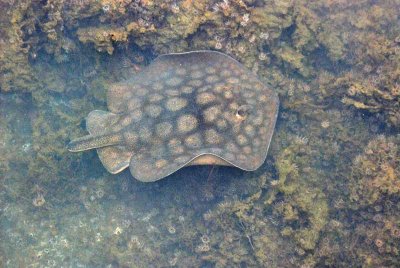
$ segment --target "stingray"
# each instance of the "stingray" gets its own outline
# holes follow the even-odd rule
[[[216,51],[195,51],[191,52],[161,55],[134,77],[111,85],[107,93],[107,104],[110,112],[97,110],[90,112],[86,120],[86,126],[90,135],[75,139],[68,144],[68,150],[74,152],[83,151],[96,148],[101,162],[110,173],[115,174],[129,167],[132,176],[141,181],[149,182],[161,179],[186,166],[195,165],[220,165],[233,166],[248,171],[254,171],[262,165],[266,158],[273,133],[278,112],[279,102],[277,94],[263,83],[240,63],[229,56]]]

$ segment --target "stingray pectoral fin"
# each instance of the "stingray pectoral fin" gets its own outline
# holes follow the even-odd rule
[[[118,133],[106,133],[108,134],[94,135],[87,135],[83,137],[76,139],[72,141],[67,145],[67,149],[72,152],[76,152],[88,150],[96,148],[106,147],[107,146],[116,145],[120,144],[123,140],[122,136]]]
[[[109,147],[105,147],[97,149],[97,152],[100,159],[103,165],[107,170],[109,172],[113,174],[116,174],[120,172],[129,166],[130,160],[132,156],[133,152],[126,149],[125,147],[121,146],[107,146]]]
[[[153,182],[161,179],[173,173],[182,167],[191,160],[191,155],[186,155],[182,156],[178,159],[169,159],[169,157],[163,157],[160,155],[153,157],[146,153],[139,154],[133,154],[129,165],[130,171],[133,177],[140,181],[145,182]]]
[[[114,123],[118,121],[119,117],[119,115],[110,112],[98,110],[92,110],[94,111],[90,112],[86,119],[86,127],[89,133],[93,135],[96,135],[102,133],[107,132]]]

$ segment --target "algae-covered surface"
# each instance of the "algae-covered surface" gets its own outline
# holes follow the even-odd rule
[[[400,2],[396,0],[381,1],[301,0],[195,0],[172,1],[138,0],[56,0],[38,1],[24,0],[0,1],[0,267],[400,267]],[[106,91],[112,85],[136,75],[160,54],[211,49],[225,53],[242,63],[278,94],[281,103],[275,131],[265,163],[256,172],[246,172],[232,167],[210,166],[187,167],[157,182],[144,183],[134,179],[128,170],[114,176],[105,170],[95,152],[73,153],[67,151],[66,146],[72,139],[86,135],[85,118],[91,110],[106,110]]]

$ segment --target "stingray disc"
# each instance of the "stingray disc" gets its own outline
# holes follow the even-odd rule
[[[107,101],[110,112],[92,111],[87,118],[87,128],[90,134],[72,141],[68,146],[69,151],[80,151],[97,148],[99,156],[106,169],[112,173],[118,173],[129,166],[133,176],[139,180],[148,182],[159,180],[185,166],[195,164],[207,164],[230,165],[249,171],[257,169],[265,160],[270,142],[273,134],[279,106],[278,96],[242,65],[232,58],[222,53],[211,51],[196,51],[184,53],[170,54],[160,56],[141,72],[132,78],[111,86],[108,92]]]

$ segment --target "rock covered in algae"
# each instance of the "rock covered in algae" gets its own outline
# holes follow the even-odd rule
[[[352,175],[349,179],[349,187],[351,191],[350,198],[354,201],[353,205],[362,207],[367,205],[371,205],[381,201],[389,197],[400,197],[400,152],[399,147],[400,141],[399,137],[386,137],[381,135],[369,142],[363,153],[355,157],[352,168]]]
[[[262,77],[268,79],[279,93],[284,107],[281,127],[275,141],[283,145],[271,155],[279,155],[290,141],[284,133],[301,135],[308,138],[313,147],[306,149],[321,152],[303,159],[292,159],[287,166],[280,157],[278,166],[283,175],[288,167],[292,170],[273,190],[277,192],[275,201],[258,207],[253,205],[254,201],[234,203],[215,229],[214,221],[209,226],[209,251],[190,252],[190,247],[201,245],[200,236],[194,238],[188,234],[200,226],[195,222],[189,225],[185,234],[176,227],[175,241],[179,244],[184,236],[188,251],[171,259],[170,265],[190,266],[189,260],[195,255],[207,266],[211,262],[221,266],[264,265],[273,254],[282,254],[283,250],[273,251],[278,242],[274,228],[264,222],[277,222],[284,239],[288,257],[283,260],[289,267],[301,263],[311,266],[364,266],[368,267],[399,266],[398,209],[398,194],[391,191],[396,180],[387,180],[386,167],[371,163],[384,157],[362,151],[360,158],[364,164],[357,163],[355,155],[367,144],[371,133],[385,133],[384,122],[391,126],[398,126],[398,61],[399,45],[398,18],[399,3],[395,1],[239,1],[113,1],[107,0],[63,1],[23,1],[16,1],[11,12],[0,11],[4,21],[11,20],[12,28],[0,30],[1,36],[8,36],[1,41],[0,71],[1,91],[26,90],[38,91],[32,98],[40,112],[32,115],[33,139],[31,149],[38,153],[31,161],[30,176],[43,182],[45,175],[59,181],[65,175],[71,178],[71,166],[80,174],[82,167],[74,168],[88,161],[79,161],[64,148],[67,137],[80,135],[77,125],[86,113],[102,104],[104,96],[100,96],[106,79],[114,81],[121,77],[118,65],[111,80],[104,67],[121,54],[126,55],[133,45],[159,53],[197,49],[216,49],[234,56]],[[68,249],[59,247],[62,254],[68,251],[83,263],[101,265],[111,259],[127,266],[150,266],[154,260],[165,266],[165,258],[176,245],[171,243],[165,245],[165,254],[149,257],[147,247],[159,248],[160,236],[149,233],[146,240],[139,235],[133,236],[127,250],[123,247],[125,241],[117,240],[119,229],[115,225],[110,231],[112,242],[107,235],[96,247],[99,253],[91,257],[80,247],[92,248],[91,244],[71,241],[92,240],[100,230],[84,228],[71,237]],[[60,69],[76,53],[84,59],[88,56],[95,57],[97,74],[87,69],[81,82],[69,80],[65,90],[43,78],[44,87],[32,87],[33,72],[41,63],[33,58],[54,58],[60,65],[53,65],[54,70],[41,75],[51,78],[68,72]],[[316,194],[320,188],[326,196],[318,194],[321,207],[330,202],[329,220],[324,216],[325,227],[308,233],[299,231],[324,225],[308,225],[315,218],[310,211],[318,207],[310,201],[308,205],[297,194],[307,200],[311,195],[301,194],[304,189]],[[72,95],[78,88],[84,97],[62,103],[60,96],[54,96],[54,90]],[[53,197],[50,191],[46,199],[46,205],[51,204],[52,199],[70,195],[67,191],[61,190]],[[18,239],[4,236],[3,248],[11,248]],[[111,35],[116,28],[129,38],[114,39]],[[281,221],[269,218],[268,210],[272,206]],[[28,248],[30,258],[38,247],[34,241]],[[46,254],[37,254],[42,265],[48,265]],[[3,214],[18,213],[17,207],[11,205]],[[326,110],[332,108],[339,110],[341,120],[335,120],[336,114]],[[297,148],[289,155],[304,154],[304,148]],[[31,220],[18,222],[18,230],[26,230],[24,223]],[[1,171],[15,172],[11,160],[10,165]],[[232,215],[231,211],[237,211],[243,226]],[[47,241],[49,237],[37,235],[37,241]],[[8,250],[0,250],[6,264]],[[243,195],[243,188],[236,186],[236,193]],[[398,142],[392,136],[383,143]],[[350,202],[342,201],[349,190]],[[76,225],[76,217],[70,217],[71,226]],[[19,245],[16,252],[24,252],[24,245]],[[7,134],[6,140],[12,141],[16,136]],[[174,216],[174,207],[165,211]],[[315,165],[315,159],[321,159],[321,165]],[[324,169],[318,178],[317,168]],[[130,233],[123,227],[122,236]],[[106,31],[98,38],[94,33]],[[23,178],[14,182],[23,185]],[[304,250],[306,244],[315,248]],[[349,156],[354,156],[354,161],[347,161]],[[76,214],[76,208],[66,207]],[[95,227],[88,220],[86,226]],[[13,34],[3,35],[8,29]],[[289,245],[297,244],[295,251]],[[381,175],[384,180],[374,180]],[[307,185],[297,186],[307,180]],[[73,182],[68,189],[75,189]]]
[[[307,145],[301,140],[295,142],[286,148],[279,154],[277,162],[277,167],[279,174],[279,179],[272,184],[276,190],[284,194],[283,204],[279,204],[274,207],[278,213],[282,215],[286,222],[291,222],[302,221],[303,216],[309,224],[298,226],[295,231],[285,232],[290,229],[282,229],[282,235],[291,235],[303,250],[310,250],[315,248],[321,233],[327,222],[328,212],[327,196],[320,189],[314,186],[312,182],[319,173],[315,172],[308,174],[309,178],[307,180],[303,179],[299,173],[299,168],[297,163],[303,164],[307,162],[309,155],[302,153],[305,155],[298,155],[298,152],[304,150]],[[270,204],[276,197],[273,191],[270,198],[265,203]]]

